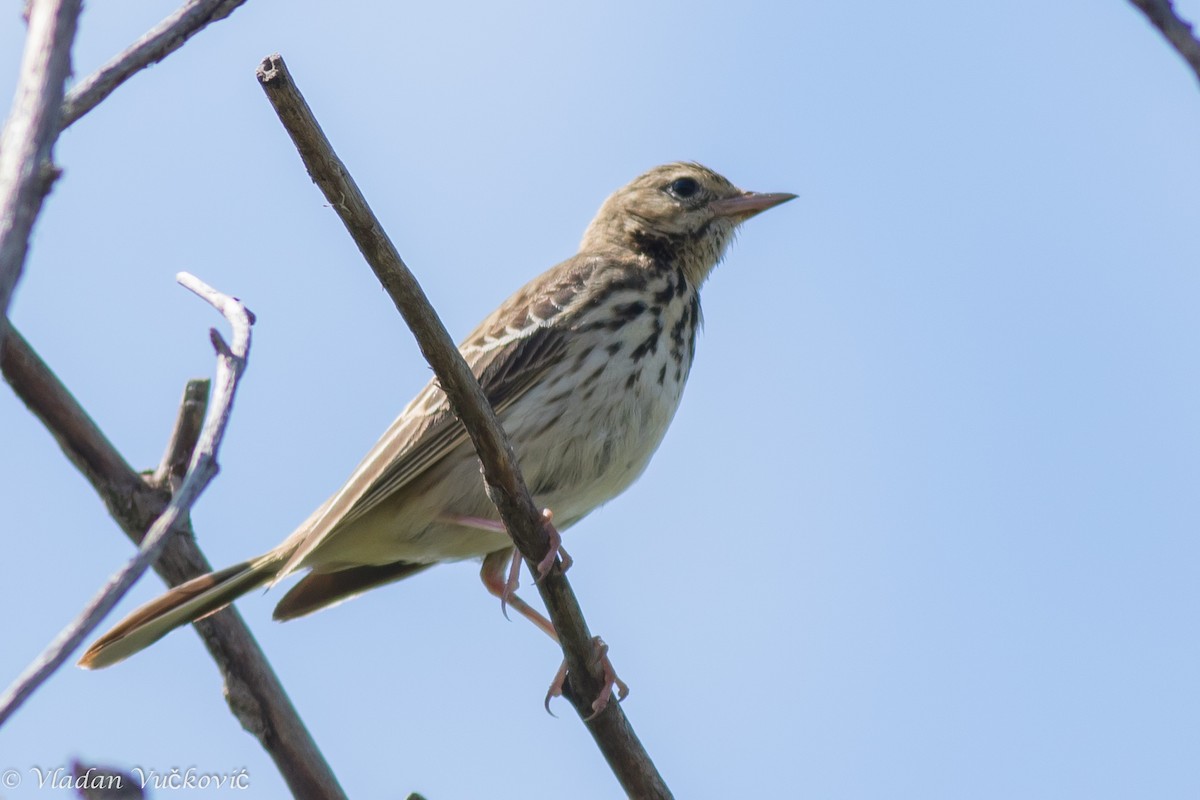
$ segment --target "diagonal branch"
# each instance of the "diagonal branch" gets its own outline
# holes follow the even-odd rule
[[[277,765],[294,796],[343,800],[345,795],[265,657],[237,611],[231,607],[194,624],[223,676],[228,704],[244,728],[256,737]],[[164,482],[144,483],[14,327],[9,336],[0,347],[0,367],[13,390],[50,431],[69,458],[94,487],[126,534],[137,544],[169,501]],[[184,519],[179,535],[169,537],[161,558],[154,565],[155,570],[172,586],[213,570],[192,537],[189,523]],[[206,380],[189,383],[172,438],[163,459],[163,466],[189,462],[206,404]]]
[[[45,424],[68,457],[96,489],[116,521],[135,543],[143,542],[155,518],[164,513],[173,491],[180,489],[207,404],[207,383],[189,384],[177,426],[162,464],[149,483],[142,481],[22,337],[12,329],[6,313],[26,258],[30,233],[57,172],[51,161],[52,146],[61,130],[80,118],[139,70],[166,57],[204,27],[229,15],[246,0],[190,0],[63,98],[63,85],[70,71],[69,54],[81,5],[81,0],[27,0],[28,34],[12,112],[0,140],[0,365],[6,379],[34,414]],[[237,611],[231,608],[194,624],[224,678],[227,702],[243,727],[255,736],[274,761],[295,796],[344,800],[345,794]],[[186,514],[173,527],[182,535],[165,537],[155,569],[172,587],[212,569],[194,541]]]
[[[0,364],[5,378],[28,408],[43,422],[67,457],[93,486],[115,519],[131,521],[131,527],[138,531],[136,542],[166,506],[166,494],[151,491],[104,435],[14,326],[9,324],[8,336],[0,346]]]
[[[455,412],[469,434],[482,463],[488,492],[516,545],[533,571],[550,549],[542,518],[519,471],[510,443],[478,383],[417,282],[400,257],[344,165],[336,155],[278,54],[266,58],[258,70],[259,81],[299,152],[310,175],[332,205],[409,326]],[[670,798],[671,794],[617,703],[610,703],[592,718],[591,699],[597,696],[603,684],[591,634],[570,586],[558,563],[537,584],[561,640],[571,683],[569,696],[628,795],[640,798]]]
[[[191,0],[144,35],[140,40],[81,82],[64,98],[64,84],[71,71],[70,54],[81,8],[81,0],[31,0],[27,6],[28,30],[13,106],[0,138],[0,323],[0,343],[6,335],[8,310],[25,262],[31,230],[57,172],[52,163],[53,146],[61,131],[88,112],[137,71],[163,59],[210,23],[225,18],[246,0]]]
[[[220,445],[230,415],[238,381],[245,367],[250,343],[250,328],[253,317],[239,302],[219,293],[186,273],[179,273],[179,282],[206,300],[225,316],[233,328],[234,342],[232,347],[226,345],[214,328],[210,333],[218,354],[216,405],[210,408],[189,467],[178,492],[173,494],[164,511],[150,528],[133,559],[112,577],[80,614],[0,697],[0,726],[4,723],[42,683],[48,679],[95,628],[158,557],[177,524],[187,517],[191,507],[217,473],[216,453]]]
[[[1148,19],[1162,34],[1173,48],[1185,59],[1196,75],[1200,80],[1200,41],[1194,35],[1192,26],[1181,18],[1176,12],[1170,0],[1129,0],[1133,5],[1143,12]]]
[[[54,175],[44,170],[50,166],[53,145],[59,134],[61,107],[65,81],[70,72],[70,54],[82,0],[35,0],[29,7],[27,36],[12,108],[0,137],[0,320],[6,319],[13,292],[22,272],[32,228]],[[5,336],[6,324],[0,324],[0,343]]]
[[[74,86],[64,100],[62,114],[62,129],[68,127],[105,99],[119,86],[138,71],[162,60],[181,47],[193,36],[209,24],[227,17],[247,0],[189,0],[124,51]]]

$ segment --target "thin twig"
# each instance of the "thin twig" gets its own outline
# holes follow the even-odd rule
[[[62,112],[62,129],[68,127],[101,102],[128,78],[151,64],[161,61],[184,44],[193,36],[209,24],[227,17],[247,0],[190,0],[147,32],[131,46],[74,86],[65,99]]]
[[[488,493],[531,571],[550,549],[542,517],[518,469],[511,445],[478,383],[416,281],[404,263],[344,165],[336,155],[278,54],[266,58],[258,69],[259,80],[312,177],[344,223],[359,248],[409,326],[455,412],[470,436],[482,463]],[[537,584],[558,633],[569,669],[570,699],[582,718],[593,714],[590,704],[600,691],[603,679],[599,665],[594,662],[595,646],[575,596],[558,564]],[[617,703],[611,703],[585,723],[629,797],[668,798],[671,794]]]
[[[1177,14],[1170,0],[1129,0],[1133,5],[1143,12],[1150,22],[1159,30],[1169,43],[1186,61],[1200,81],[1200,41],[1194,35],[1192,26]]]
[[[151,480],[154,485],[164,488],[171,494],[177,492],[186,474],[201,431],[207,406],[211,381],[207,379],[188,380],[175,424],[162,459]]]
[[[57,172],[50,159],[57,133],[87,113],[136,72],[165,57],[210,23],[226,17],[246,0],[190,0],[121,54],[79,84],[63,99],[63,84],[70,70],[69,53],[81,0],[35,0],[28,5],[29,33],[12,115],[0,142],[0,309],[6,312],[26,256],[29,233]],[[11,327],[6,314],[0,314],[0,362],[6,379],[29,408],[43,421],[73,464],[88,478],[126,534],[140,544],[180,483],[179,457],[191,453],[193,431],[185,430],[196,409],[195,387],[190,387],[173,437],[155,480],[142,481],[28,344]],[[236,610],[231,608],[194,624],[223,675],[227,702],[243,727],[257,738],[276,764],[295,797],[345,800],[345,795],[265,657]],[[167,537],[154,569],[172,587],[213,569],[194,542],[186,515],[174,526],[185,535]]]
[[[219,348],[215,397],[217,403],[210,408],[187,473],[178,492],[174,494],[163,513],[151,527],[134,558],[111,578],[77,617],[0,697],[0,726],[43,683],[59,668],[157,558],[176,524],[187,516],[190,508],[218,471],[216,456],[231,410],[238,381],[245,367],[249,349],[251,317],[240,302],[219,293],[186,272],[176,276],[179,283],[199,295],[226,317],[233,330],[233,347]],[[213,329],[214,340],[220,338]]]
[[[344,792],[291,702],[262,651],[234,606],[193,624],[223,676],[228,704],[244,728],[257,738],[276,765],[295,797],[345,800]],[[114,519],[133,542],[138,544],[169,501],[169,493],[145,481],[133,471],[70,393],[14,327],[0,348],[0,368],[16,394],[49,430],[72,463],[76,465],[104,501]],[[171,536],[154,569],[172,587],[213,569],[196,544],[188,521],[183,521],[181,535]],[[179,416],[204,416],[204,409],[195,407],[206,400],[186,392]],[[162,461],[173,461],[177,438],[174,434]],[[176,431],[189,424],[177,420]]]
[[[54,143],[59,133],[64,84],[70,72],[70,51],[75,35],[82,0],[35,0],[29,9],[27,36],[12,108],[0,137],[0,321],[6,320],[12,294],[23,270],[31,231],[52,178],[50,167]],[[0,343],[4,338],[7,326],[0,323]]]

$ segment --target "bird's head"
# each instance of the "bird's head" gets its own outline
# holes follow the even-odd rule
[[[697,288],[720,260],[740,223],[761,212],[794,198],[792,193],[759,193],[743,191],[714,171],[695,163],[672,163],[651,169],[614,193],[607,199],[585,233],[580,252],[595,252],[615,247],[634,251],[650,258],[660,266],[680,267]]]

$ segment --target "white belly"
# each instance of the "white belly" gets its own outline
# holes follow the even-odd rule
[[[684,304],[667,308],[661,316],[645,315],[630,322],[617,350],[611,330],[577,332],[567,353],[545,377],[500,414],[528,486],[539,506],[551,509],[557,528],[564,530],[627,488],[643,471],[662,440],[677,409],[691,363],[694,340],[689,326],[685,337],[671,336],[683,314],[699,313]],[[428,563],[478,557],[510,545],[506,532],[451,522],[455,519],[499,519],[485,493],[477,458],[467,442],[407,490],[402,504],[384,504],[336,532],[305,564],[321,571],[359,564]],[[635,355],[638,344],[654,341],[654,345]]]
[[[610,334],[600,331],[594,344],[585,340],[549,375],[503,415],[502,421],[513,442],[528,486],[538,502],[554,511],[556,521],[564,528],[625,490],[643,471],[662,440],[678,408],[690,366],[692,342],[689,336],[682,361],[672,354],[666,333],[655,349],[634,360],[628,351],[655,333],[652,321],[647,318],[619,352],[610,354],[606,348]],[[560,405],[563,412],[552,428],[557,436],[537,435],[547,422],[547,408]],[[570,392],[569,402],[556,401],[565,392]],[[665,319],[667,332],[675,320]],[[586,350],[588,354],[581,361],[577,354]]]

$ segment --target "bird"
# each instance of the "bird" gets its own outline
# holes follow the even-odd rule
[[[701,316],[700,289],[725,254],[741,222],[796,197],[792,194],[745,192],[711,169],[694,162],[676,162],[652,168],[609,196],[586,229],[577,253],[530,281],[485,318],[458,346],[510,438],[526,483],[554,533],[565,530],[629,487],[648,465],[677,410],[692,365]],[[414,574],[441,562],[482,559],[481,576],[486,588],[554,637],[553,624],[514,595],[516,564],[514,547],[486,493],[474,449],[435,378],[408,404],[339,489],[278,546],[263,555],[182,583],[129,614],[90,646],[78,663],[89,670],[110,666],[151,645],[172,630],[219,610],[247,592],[303,571],[307,573],[279,600],[273,618],[288,621]]]

